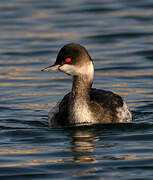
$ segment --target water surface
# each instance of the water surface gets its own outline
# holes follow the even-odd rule
[[[0,96],[0,175],[0,179],[34,179],[39,180],[46,179],[111,179],[115,180],[122,179],[126,180],[141,179],[152,179],[153,159],[153,45],[153,3],[151,0],[141,1],[98,0],[92,1],[88,0],[76,1],[64,0],[66,1],[32,0],[6,0],[0,2]],[[53,63],[57,55],[59,49],[65,44],[71,42],[79,43],[87,48],[95,64],[95,72],[94,87],[113,91],[119,94],[126,100],[132,111],[133,117],[133,124],[100,125],[88,127],[79,127],[49,128],[47,122],[47,116],[48,112],[56,103],[60,99],[71,89],[71,78],[59,72],[45,73],[41,72],[41,69]]]

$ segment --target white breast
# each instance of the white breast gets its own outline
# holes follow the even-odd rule
[[[82,124],[86,123],[88,124],[95,123],[94,120],[93,116],[90,110],[89,109],[88,104],[87,106],[86,102],[81,101],[78,99],[77,99],[72,109],[71,108],[70,118],[70,122],[71,120],[73,125],[73,123],[76,124]]]

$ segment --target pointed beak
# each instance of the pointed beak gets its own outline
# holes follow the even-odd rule
[[[55,71],[58,70],[58,69],[60,65],[56,64],[54,64],[50,66],[42,69],[41,71],[47,72],[51,71]]]

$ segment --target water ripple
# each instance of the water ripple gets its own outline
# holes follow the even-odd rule
[[[21,1],[17,0],[6,0],[0,2],[0,40],[1,52],[0,65],[0,87],[1,91],[0,98],[0,108],[1,112],[0,119],[0,179],[7,179],[103,179],[111,179],[115,180],[122,179],[152,179],[153,159],[153,150],[152,146],[153,130],[153,114],[152,110],[153,104],[153,87],[152,83],[153,75],[153,53],[152,49],[153,37],[152,29],[153,9],[153,4],[152,0],[128,1],[121,1],[107,0],[101,1],[97,0],[93,1],[86,0],[78,1],[55,1],[25,0]],[[41,69],[52,64],[55,60],[58,51],[65,43],[74,42],[84,45],[88,50],[95,64],[95,72],[94,87],[113,91],[121,95],[128,103],[133,115],[133,122],[125,124],[116,124],[75,127],[53,128],[48,128],[47,115],[49,111],[67,92],[71,90],[71,78],[59,72],[42,73]]]

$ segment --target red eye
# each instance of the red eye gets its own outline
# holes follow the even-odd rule
[[[65,60],[67,63],[71,62],[71,59],[70,58],[66,58]]]

